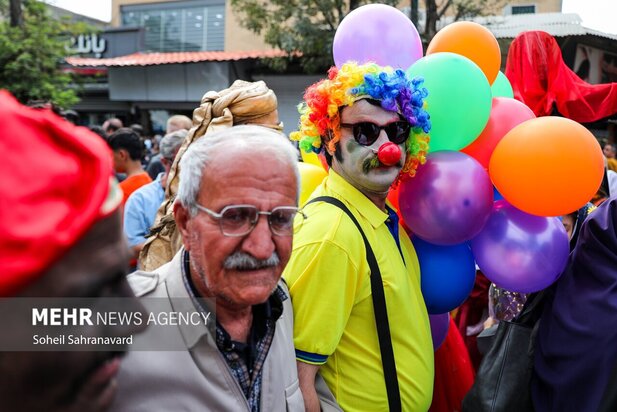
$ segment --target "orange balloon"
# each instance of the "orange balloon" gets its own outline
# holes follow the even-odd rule
[[[488,29],[477,23],[465,21],[450,24],[441,29],[433,38],[428,46],[426,55],[441,52],[450,52],[465,56],[478,65],[487,78],[490,85],[494,82],[499,72],[501,64],[501,54],[499,45],[495,37]]]
[[[557,117],[548,116],[525,121],[508,132],[495,148],[489,164],[489,173],[494,185],[504,198],[515,207],[527,213],[542,216],[559,216],[573,212],[585,205],[594,195],[602,182],[604,171],[604,163],[602,151],[599,144],[591,132],[581,125],[569,119]]]

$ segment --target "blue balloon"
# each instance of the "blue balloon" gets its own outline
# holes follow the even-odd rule
[[[431,244],[422,240],[415,235],[412,240],[418,256],[421,274],[421,289],[429,314],[437,314],[446,313],[461,305],[471,293],[474,285],[476,272],[474,258],[468,245],[464,243],[450,246],[440,246]]]
[[[495,202],[500,200],[504,200],[503,196],[500,194],[496,187],[493,186],[493,201]]]

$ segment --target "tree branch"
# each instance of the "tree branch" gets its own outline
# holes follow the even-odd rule
[[[329,10],[328,8],[324,8],[323,5],[320,0],[315,0],[314,3],[316,5],[318,10],[320,11],[329,27],[330,27],[332,31],[336,31],[336,27],[332,21],[329,14]]]
[[[438,20],[440,20],[452,4],[452,0],[447,0],[446,4],[445,4],[441,10],[437,12],[437,16]]]

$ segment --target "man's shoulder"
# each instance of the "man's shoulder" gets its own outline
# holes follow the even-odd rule
[[[152,272],[140,271],[133,272],[127,276],[127,280],[133,291],[137,297],[145,297],[154,294],[156,291],[164,282],[177,265],[176,258]]]
[[[143,202],[155,197],[159,193],[157,192],[162,192],[164,196],[164,190],[159,180],[154,180],[139,187],[131,194],[127,203],[132,199],[141,201]]]
[[[155,290],[159,283],[159,277],[157,273],[140,271],[136,271],[128,275],[127,280],[130,286],[134,293],[138,297],[142,297],[147,295]]]
[[[305,206],[304,210],[307,217],[299,231],[294,237],[294,250],[296,245],[311,243],[333,243],[344,249],[350,248],[355,249],[358,243],[363,244],[362,239],[357,227],[344,210],[332,204],[322,201],[316,201]],[[342,202],[362,225],[363,217],[362,211],[356,203],[341,196],[331,196]]]

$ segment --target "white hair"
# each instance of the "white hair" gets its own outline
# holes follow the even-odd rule
[[[260,156],[267,152],[268,157],[263,157],[264,164],[271,156],[291,166],[296,179],[297,201],[300,193],[300,177],[297,162],[297,154],[294,147],[285,135],[265,127],[253,125],[244,125],[242,126],[235,126],[202,137],[190,146],[180,161],[180,180],[177,198],[181,205],[188,210],[191,216],[195,216],[199,212],[196,206],[199,195],[202,178],[213,158],[214,153],[222,146],[227,145],[233,146],[234,150],[244,152],[254,152]]]
[[[188,131],[184,129],[181,129],[165,135],[159,144],[159,151],[162,157],[169,160],[173,161],[174,158],[177,151],[183,143],[185,139],[188,134]]]

